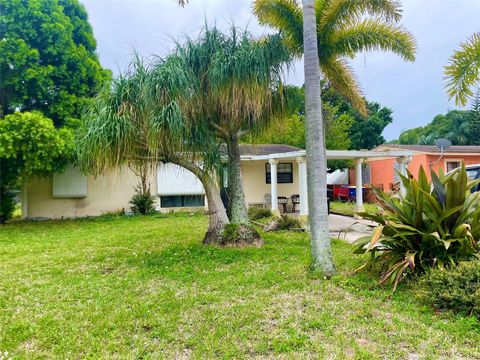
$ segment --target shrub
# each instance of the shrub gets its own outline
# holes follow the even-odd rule
[[[289,230],[293,228],[300,228],[302,227],[300,221],[296,218],[283,214],[277,221],[277,230]]]
[[[383,264],[386,268],[379,281],[384,284],[388,279],[395,289],[399,281],[404,278],[407,270],[411,273],[421,273],[430,268],[443,268],[454,265],[461,261],[469,260],[478,256],[478,241],[480,234],[480,192],[471,193],[470,189],[478,183],[477,181],[469,182],[464,166],[462,168],[448,176],[441,175],[440,179],[432,170],[432,185],[428,182],[424,169],[420,169],[417,181],[410,175],[400,177],[406,188],[406,194],[403,198],[374,189],[379,204],[384,211],[383,216],[365,213],[360,214],[365,218],[372,219],[380,224],[373,232],[372,236],[359,239],[356,243],[355,253],[368,253],[372,256],[359,270],[377,263]]]
[[[2,186],[1,188],[0,186],[0,224],[4,224],[6,220],[10,219],[12,216],[15,210],[16,205],[15,196],[13,192],[9,190]]]
[[[153,213],[155,210],[154,206],[155,198],[150,193],[150,191],[144,192],[143,193],[139,187],[135,189],[136,193],[132,198],[129,203],[133,205],[131,209],[134,214],[146,215],[145,214]]]
[[[469,262],[464,262],[453,268],[442,271],[440,270],[433,270],[426,275],[423,282],[428,292],[428,299],[436,308],[443,309],[450,309],[456,312],[467,314],[475,315],[480,319],[480,261],[473,261]]]
[[[272,213],[270,209],[268,209],[257,207],[250,207],[248,210],[248,215],[251,221],[252,219],[253,221],[262,219],[267,218],[272,216]]]

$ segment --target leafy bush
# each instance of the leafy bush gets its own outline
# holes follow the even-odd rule
[[[143,193],[139,187],[135,189],[136,193],[129,202],[133,205],[131,209],[134,214],[138,214],[143,215],[153,213],[155,210],[154,205],[155,197],[150,194],[150,191],[144,192]]]
[[[7,189],[2,186],[1,188],[0,186],[0,224],[4,224],[6,220],[10,219],[12,216],[15,210],[16,204],[15,200],[15,196],[13,192]]]
[[[458,312],[475,315],[480,318],[480,261],[472,261],[470,262],[464,262],[453,268],[445,270],[433,270],[426,275],[423,282],[428,292],[428,300],[432,302],[434,306],[440,309],[449,309]]]
[[[395,289],[399,281],[404,278],[408,268],[411,273],[421,273],[430,268],[442,268],[454,265],[463,260],[469,260],[479,255],[480,217],[480,192],[471,193],[470,189],[478,183],[477,181],[469,182],[464,166],[462,168],[448,176],[441,175],[440,179],[432,170],[432,185],[428,182],[424,169],[420,169],[417,181],[410,173],[408,177],[400,176],[406,188],[406,194],[403,198],[374,189],[379,204],[384,210],[384,216],[365,213],[360,214],[365,218],[372,219],[380,224],[374,231],[371,237],[365,237],[357,240],[355,253],[369,253],[372,257],[359,270],[379,263],[387,267],[379,281],[384,284],[388,279]]]
[[[297,218],[283,214],[277,221],[277,230],[289,230],[293,228],[301,228],[302,226],[300,222]]]
[[[272,213],[270,209],[268,209],[257,207],[250,207],[248,210],[248,215],[251,221],[252,220],[258,220],[270,217],[272,216]]]

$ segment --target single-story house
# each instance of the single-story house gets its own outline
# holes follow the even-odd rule
[[[480,146],[452,146],[443,150],[434,145],[396,145],[386,144],[379,146],[372,150],[377,152],[394,151],[409,151],[411,154],[407,161],[408,170],[416,177],[422,165],[425,170],[430,181],[430,173],[429,168],[431,168],[438,174],[441,169],[445,173],[459,167],[464,163],[465,165],[480,164]],[[382,188],[386,191],[391,190],[400,180],[397,172],[401,166],[397,158],[369,158],[363,172],[363,182],[377,186]],[[353,173],[349,181],[354,181]]]
[[[63,172],[46,179],[33,179],[25,184],[22,190],[22,217],[27,218],[63,218],[95,216],[111,212],[130,210],[130,201],[140,180],[127,166],[115,172],[96,177],[83,175],[78,168],[70,167]],[[265,205],[278,212],[279,202],[270,200],[282,197],[286,198],[291,209],[293,194],[298,200],[297,210],[303,215],[308,215],[307,197],[306,156],[305,150],[286,145],[241,145],[241,170],[247,206]],[[160,164],[149,180],[151,192],[157,199],[156,207],[161,211],[206,209],[205,193],[202,184],[192,173],[174,164]],[[394,158],[407,159],[411,153],[403,150],[367,151],[327,150],[327,159],[350,159],[355,161],[360,180],[355,182],[358,192],[362,192],[362,163],[369,158]],[[349,183],[345,173],[338,172],[330,175],[330,183]],[[357,198],[357,208],[362,209],[362,196]],[[221,181],[221,187],[226,185],[226,181]]]

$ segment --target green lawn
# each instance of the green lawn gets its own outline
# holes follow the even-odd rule
[[[344,214],[342,215],[353,216],[354,214],[354,208],[355,204],[354,202],[350,202],[332,201],[330,204],[330,211],[333,213]],[[378,212],[378,208],[375,204],[365,203],[364,202],[365,211],[369,213],[374,213]]]
[[[418,299],[410,288],[404,285],[394,294],[378,285],[370,274],[353,275],[352,271],[363,260],[351,254],[350,244],[334,242],[334,252],[339,274],[330,281],[317,279],[308,273],[309,247],[306,233],[265,233],[266,244],[263,248],[223,249],[199,244],[207,223],[205,216],[177,215],[34,223],[14,223],[0,229],[0,353],[8,351],[13,358],[117,358],[121,359],[196,358],[356,358],[361,359],[480,358],[480,323],[472,318],[460,318],[449,313],[437,314]]]

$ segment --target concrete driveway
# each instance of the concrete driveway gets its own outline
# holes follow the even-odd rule
[[[370,220],[356,219],[352,217],[334,214],[330,214],[328,219],[329,223],[329,230],[332,238],[336,238],[344,240],[351,243],[357,239],[371,234],[373,230],[378,224]]]

